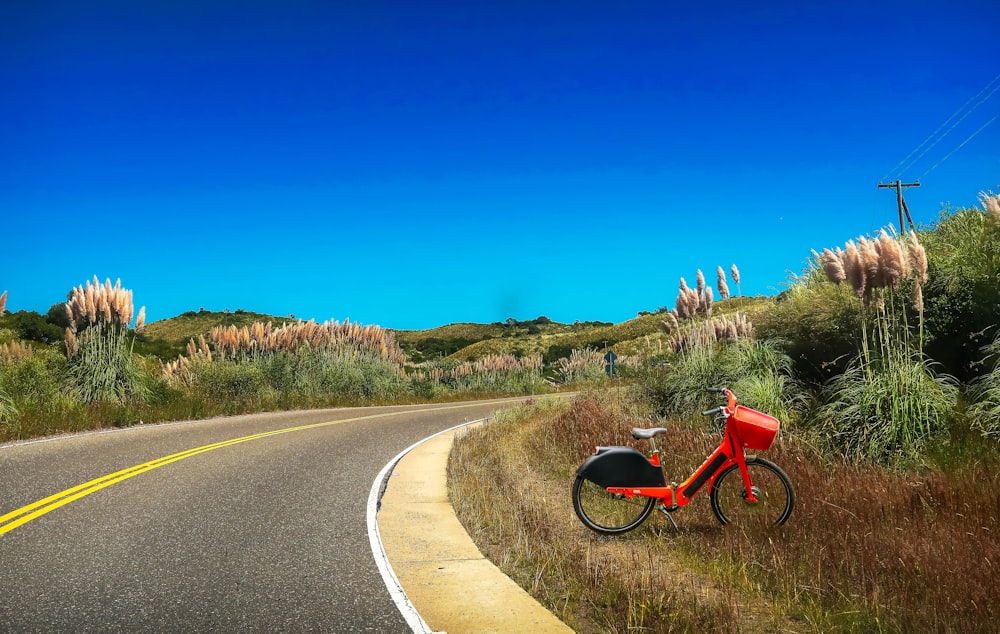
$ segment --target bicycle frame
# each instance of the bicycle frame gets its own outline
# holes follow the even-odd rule
[[[707,484],[713,484],[716,477],[732,464],[737,464],[744,483],[747,503],[757,503],[746,461],[746,456],[734,416],[736,408],[736,397],[727,390],[728,404],[720,409],[726,415],[726,428],[721,443],[691,475],[679,485],[674,484],[660,487],[625,487],[619,486],[606,488],[610,493],[622,495],[628,498],[641,496],[659,499],[671,511],[684,506]],[[662,468],[654,440],[650,438],[653,454],[649,460],[651,465]]]

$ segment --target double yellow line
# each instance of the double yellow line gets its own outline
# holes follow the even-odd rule
[[[24,524],[74,501],[110,486],[154,469],[194,456],[214,450],[242,443],[287,433],[370,419],[416,412],[422,413],[450,409],[458,409],[486,404],[490,401],[483,401],[475,403],[441,406],[425,409],[387,412],[352,418],[281,429],[219,442],[191,449],[166,456],[112,473],[65,490],[0,516],[0,536]]]
[[[370,416],[319,423],[271,431],[219,442],[191,449],[166,456],[112,473],[60,492],[0,516],[0,536],[51,511],[112,485],[157,468],[197,455],[217,449],[276,435],[388,415],[380,414]]]

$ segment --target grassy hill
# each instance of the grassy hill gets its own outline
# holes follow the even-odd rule
[[[437,358],[448,358],[458,361],[475,360],[491,354],[513,354],[517,356],[541,354],[546,362],[569,356],[574,349],[614,347],[617,353],[630,355],[656,347],[663,336],[661,326],[663,314],[647,314],[618,324],[596,321],[562,324],[543,317],[527,321],[510,320],[488,324],[456,323],[425,330],[393,330],[397,341],[410,360],[417,363]],[[208,333],[215,325],[247,326],[255,322],[294,323],[294,319],[240,310],[233,312],[188,311],[177,316],[148,324],[137,346],[138,351],[170,360],[182,353],[189,340]],[[740,310],[746,313],[757,312],[771,300],[765,298],[736,298],[715,303],[716,314],[727,314]]]
[[[207,336],[213,327],[220,325],[248,326],[255,322],[272,322],[276,325],[287,323],[295,323],[295,319],[280,317],[240,310],[233,312],[215,312],[202,310],[197,312],[190,311],[174,317],[147,324],[143,333],[139,337],[136,348],[139,353],[156,355],[165,360],[171,360],[183,353],[188,341],[201,335]]]
[[[569,325],[552,323],[544,325],[539,328],[523,327],[527,322],[518,322],[517,326],[507,329],[498,336],[484,337],[446,356],[459,361],[478,359],[489,354],[512,354],[519,356],[541,353],[546,362],[570,356],[572,350],[591,348],[602,350],[606,347],[613,347],[617,354],[633,355],[643,351],[658,350],[659,342],[665,337],[661,325],[664,318],[663,314],[647,314],[617,324],[602,322],[586,322]],[[761,297],[757,298],[735,298],[714,303],[714,315],[730,314],[740,311],[751,317],[765,309],[774,299]]]
[[[540,317],[534,320],[526,321],[511,320],[489,324],[459,323],[422,331],[395,331],[396,338],[411,360],[418,362],[435,358],[446,357],[458,360],[472,360],[490,354],[514,354],[520,356],[544,351],[544,342],[554,337],[580,335],[613,325],[605,322],[582,322],[574,324],[563,324]]]

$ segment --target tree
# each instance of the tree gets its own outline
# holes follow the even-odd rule
[[[48,310],[46,317],[46,322],[64,329],[70,327],[70,321],[65,302],[61,302],[52,305]]]

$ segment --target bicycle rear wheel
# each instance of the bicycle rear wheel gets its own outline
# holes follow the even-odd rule
[[[609,535],[625,533],[637,527],[647,518],[654,508],[656,499],[640,496],[629,498],[623,495],[610,493],[603,487],[578,475],[572,489],[572,499],[575,512],[584,525],[596,532]]]
[[[724,525],[733,524],[747,529],[762,528],[784,524],[790,516],[794,506],[794,489],[788,476],[775,464],[761,458],[747,458],[747,465],[757,503],[751,503],[746,500],[745,486],[738,466],[734,464],[723,471],[713,483],[710,496],[712,510],[719,522]]]

